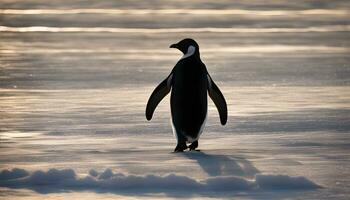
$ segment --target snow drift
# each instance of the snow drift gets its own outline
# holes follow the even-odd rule
[[[185,190],[187,192],[198,193],[208,191],[233,191],[250,190],[273,189],[289,189],[291,190],[300,189],[304,190],[321,188],[316,184],[304,177],[293,177],[285,175],[269,175],[257,174],[253,180],[245,179],[240,177],[230,176],[221,176],[213,177],[202,180],[197,180],[186,176],[171,174],[163,176],[148,174],[143,176],[118,173],[113,172],[111,169],[106,169],[104,172],[100,173],[95,170],[90,170],[89,174],[84,176],[78,176],[73,169],[50,169],[47,171],[38,170],[31,172],[21,169],[16,168],[9,170],[2,170],[0,173],[0,187],[17,188],[24,188],[33,190],[42,193],[88,190],[102,192],[110,192],[114,193],[131,191],[144,193],[153,192],[165,192]]]

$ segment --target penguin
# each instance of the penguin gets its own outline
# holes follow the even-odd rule
[[[182,152],[189,148],[190,151],[195,150],[198,146],[198,140],[203,131],[207,118],[207,94],[212,99],[219,113],[221,125],[225,125],[227,121],[227,106],[226,101],[222,93],[209,74],[204,63],[201,61],[200,57],[199,46],[195,40],[188,38],[186,38],[175,44],[170,45],[170,48],[175,48],[181,51],[184,54],[176,64],[169,75],[153,91],[147,103],[145,115],[147,120],[151,120],[155,109],[162,99],[171,91],[170,103],[171,105],[171,120],[173,132],[177,140],[177,144],[173,152]]]

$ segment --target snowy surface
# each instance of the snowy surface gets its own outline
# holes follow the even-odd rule
[[[350,4],[345,1],[263,1],[240,1],[232,4],[225,1],[211,3],[180,1],[136,3],[102,1],[71,3],[67,1],[51,1],[44,4],[38,0],[22,1],[6,0],[1,2],[0,77],[0,199],[109,199],[113,198],[134,199],[218,199],[349,199],[350,195],[350,59]],[[156,110],[152,121],[148,122],[144,115],[147,99],[157,84],[167,76],[176,62],[183,55],[168,46],[185,37],[193,37],[199,42],[203,62],[227,99],[229,114],[227,126],[221,126],[216,108],[210,100],[207,125],[199,142],[200,152],[171,153],[177,143],[171,132],[169,98],[164,99]],[[41,26],[41,28],[18,29],[31,26]],[[202,9],[212,9],[211,14]],[[76,27],[73,32],[66,27]],[[167,33],[169,27],[173,32]]]

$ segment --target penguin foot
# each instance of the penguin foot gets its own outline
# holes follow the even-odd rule
[[[191,145],[189,145],[190,152],[191,151],[195,150],[198,146],[198,141],[193,142]]]
[[[177,152],[182,152],[188,148],[186,144],[180,144],[182,145],[178,144],[174,150],[175,154]]]

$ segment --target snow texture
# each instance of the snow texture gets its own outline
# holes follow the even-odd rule
[[[32,172],[21,169],[3,170],[0,174],[1,179],[0,182],[0,187],[17,188],[27,188],[42,193],[60,192],[88,190],[93,191],[116,193],[126,191],[135,191],[143,193],[148,193],[176,191],[190,191],[194,193],[198,193],[206,191],[231,191],[250,190],[273,189],[289,189],[293,190],[298,189],[304,190],[322,188],[305,177],[292,177],[285,175],[269,175],[257,174],[254,180],[250,180],[239,177],[231,176],[218,176],[202,180],[198,180],[185,176],[173,174],[162,176],[151,174],[142,176],[119,173],[115,173],[111,169],[107,169],[100,174],[95,170],[90,170],[89,175],[79,177],[73,169],[57,169],[53,168],[46,171],[37,170]]]

